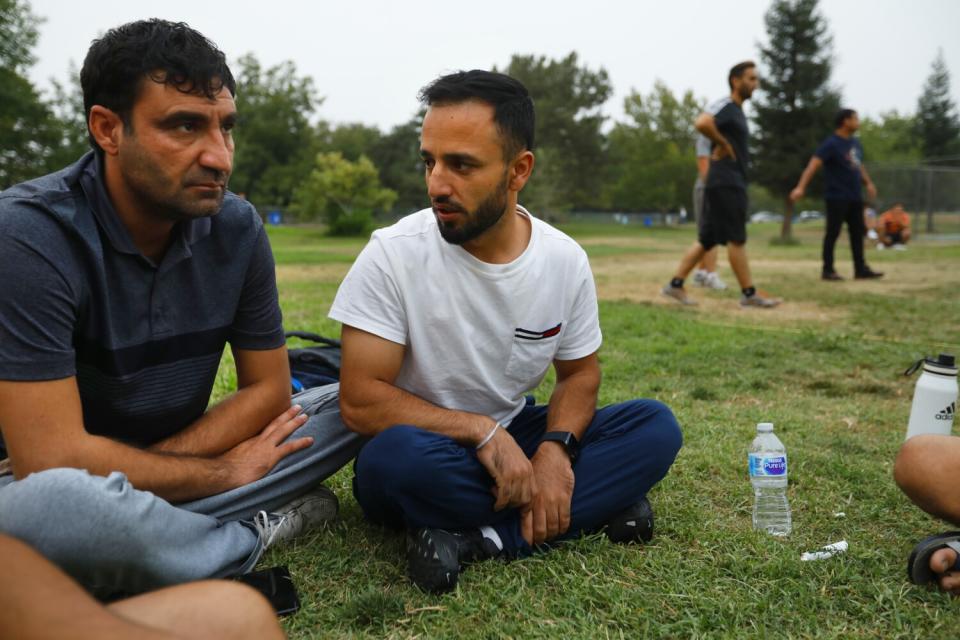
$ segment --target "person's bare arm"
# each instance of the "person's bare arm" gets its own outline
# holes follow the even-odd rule
[[[709,166],[709,156],[697,156],[696,160],[697,164],[697,169],[698,175],[702,181],[705,181],[707,177]]]
[[[220,455],[241,442],[260,433],[267,424],[290,407],[290,375],[286,346],[269,350],[252,350],[232,349],[236,365],[238,390],[210,409],[199,419],[186,428],[150,447],[154,452],[207,457]]]
[[[393,425],[408,424],[450,437],[466,447],[476,447],[489,433],[494,432],[492,439],[480,449],[477,456],[496,482],[497,508],[527,505],[535,492],[531,464],[513,438],[504,428],[495,429],[497,423],[489,416],[441,408],[394,385],[403,361],[405,347],[349,325],[343,325],[341,335],[342,353],[339,403],[343,422],[348,428],[363,435],[372,436]]]
[[[261,478],[282,458],[310,445],[312,440],[306,437],[285,443],[288,436],[306,421],[306,416],[297,415],[299,408],[294,406],[275,419],[257,435],[243,441],[214,459],[155,453],[129,446],[105,437],[89,434],[84,427],[79,393],[74,376],[58,380],[35,382],[0,381],[0,426],[8,452],[14,476],[19,480],[31,473],[58,467],[85,469],[93,474],[105,476],[114,471],[122,471],[136,488],[149,491],[173,502],[190,500],[226,491]]]
[[[812,156],[802,174],[797,184],[790,194],[791,200],[795,202],[803,197],[806,189],[813,177],[823,164],[821,159],[816,156]]]
[[[532,505],[532,509],[524,517],[521,523],[522,535],[530,542],[538,544],[564,533],[569,528],[571,500],[574,487],[574,476],[568,455],[561,445],[555,442],[545,442],[540,445],[532,460],[539,492]],[[550,400],[547,418],[547,431],[566,431],[572,433],[580,442],[594,414],[601,377],[600,369],[596,353],[576,360],[555,360],[554,365],[557,375],[557,381]]]
[[[697,118],[694,124],[697,131],[711,140],[716,146],[714,150],[713,160],[719,160],[726,157],[735,159],[736,155],[731,143],[722,135],[716,125],[714,116],[706,112],[702,112]]]
[[[4,568],[4,578],[0,582],[0,607],[4,611],[0,618],[0,637],[24,640],[39,640],[59,638],[74,638],[78,640],[117,640],[135,637],[147,640],[176,640],[177,636],[164,631],[126,620],[111,613],[62,572],[27,545],[13,538],[0,536],[0,561]]]
[[[861,164],[860,168],[862,184],[866,187],[868,197],[871,202],[875,202],[877,197],[877,190],[869,174],[865,165]]]
[[[192,582],[115,601],[104,607],[65,574],[28,545],[0,534],[0,563],[4,568],[4,579],[0,581],[0,637],[22,640],[53,640],[63,638],[78,640],[185,640],[194,638],[279,639],[285,637],[270,605],[261,595],[245,585],[225,580]]]

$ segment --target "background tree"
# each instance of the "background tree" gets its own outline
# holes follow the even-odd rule
[[[615,124],[609,135],[603,203],[606,207],[621,210],[646,210],[669,211],[684,207],[692,211],[692,187],[696,178],[694,121],[702,109],[702,105],[689,90],[679,100],[664,83],[658,80],[649,95],[644,96],[634,90],[625,98],[624,109],[629,121]]]
[[[604,138],[600,129],[605,119],[600,110],[612,93],[609,76],[603,68],[593,71],[579,64],[576,52],[572,52],[563,59],[553,60],[543,56],[514,55],[504,72],[520,81],[528,88],[535,104],[537,122],[535,143],[537,158],[534,177],[523,191],[522,200],[539,215],[576,208],[595,208],[601,189],[597,176],[604,157]]]
[[[775,0],[765,15],[767,44],[760,47],[761,71],[761,89],[754,103],[755,114],[753,132],[754,155],[750,178],[783,201],[785,212],[781,235],[782,241],[791,241],[791,220],[793,209],[789,194],[819,142],[833,130],[833,118],[840,106],[840,93],[829,85],[832,66],[832,42],[825,19],[818,10],[818,0]]]
[[[28,2],[21,0],[0,0],[0,189],[42,174],[48,168],[50,152],[56,145],[58,136],[56,122],[51,112],[34,86],[26,77],[26,72],[35,62],[32,51],[37,42],[40,19],[33,13]]]
[[[896,110],[880,113],[878,118],[862,117],[859,135],[862,145],[868,154],[867,161],[872,164],[877,163],[895,163],[910,164],[918,162],[922,157],[923,153],[920,140],[916,134],[916,118],[910,114],[901,115]]]
[[[322,101],[316,94],[312,78],[298,76],[294,62],[287,61],[265,70],[252,53],[239,58],[234,68],[238,86],[236,101],[240,117],[235,135],[236,149],[234,170],[230,183],[232,191],[246,194],[247,198],[262,207],[288,205],[293,191],[310,173],[316,153],[320,148],[326,125],[322,123],[315,128],[309,120]]]
[[[379,210],[389,210],[396,198],[396,193],[380,185],[377,169],[365,155],[354,161],[347,160],[338,151],[317,154],[315,166],[306,180],[296,189],[291,205],[291,211],[301,220],[325,220],[330,235],[358,235],[366,233],[372,225],[374,213]]]
[[[53,95],[49,103],[59,136],[59,140],[51,151],[48,163],[52,171],[75,161],[91,148],[88,139],[87,121],[84,110],[82,89],[80,85],[80,71],[72,61],[69,66],[69,79],[66,85],[52,78]]]
[[[960,119],[955,106],[950,96],[950,77],[941,49],[932,65],[931,72],[925,83],[923,91],[918,101],[916,120],[916,132],[920,139],[924,158],[934,161],[944,161],[960,166],[960,158],[954,157],[960,154]]]
[[[406,122],[393,127],[390,132],[380,138],[369,150],[369,156],[378,169],[382,184],[396,193],[397,197],[391,209],[392,214],[398,216],[419,210],[429,205],[424,179],[424,169],[420,156],[420,131],[422,116],[422,111]]]

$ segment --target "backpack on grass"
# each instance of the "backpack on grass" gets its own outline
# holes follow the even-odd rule
[[[337,382],[339,380],[341,360],[341,344],[339,340],[327,338],[314,333],[298,331],[285,332],[286,338],[297,338],[316,343],[317,346],[290,349],[288,353],[291,375],[292,393],[298,393],[307,389]]]

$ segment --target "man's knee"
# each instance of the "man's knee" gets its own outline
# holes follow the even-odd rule
[[[436,470],[434,459],[438,449],[460,448],[453,440],[409,425],[397,425],[384,430],[367,443],[357,457],[356,474],[360,485],[371,487],[377,486],[397,489],[414,488],[432,483]]]
[[[116,472],[106,478],[91,475],[85,470],[66,468],[55,468],[31,474],[25,478],[5,486],[0,492],[0,511],[3,515],[0,530],[27,541],[41,533],[47,539],[56,531],[64,531],[67,527],[51,526],[52,519],[80,524],[97,520],[98,505],[105,504],[104,498],[112,494],[117,495],[132,489],[124,475]]]
[[[679,424],[671,409],[665,404],[659,401],[651,399],[637,399],[621,403],[618,407],[629,430],[636,429],[644,449],[657,451],[659,455],[674,457],[682,446],[682,432]]]
[[[928,476],[931,460],[931,456],[935,456],[939,447],[941,438],[936,436],[920,435],[911,438],[901,445],[894,464],[894,479],[898,486],[908,495],[912,496],[922,489],[924,482],[924,478]]]

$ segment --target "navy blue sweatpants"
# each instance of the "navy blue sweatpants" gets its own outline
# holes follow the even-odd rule
[[[354,494],[368,519],[381,525],[410,528],[431,527],[455,530],[490,525],[498,531],[508,555],[527,555],[531,550],[521,536],[519,510],[515,508],[493,511],[492,479],[471,448],[465,448],[450,438],[408,425],[397,425],[383,431],[365,445],[355,462]],[[575,485],[571,508],[571,526],[561,540],[600,529],[609,519],[645,496],[666,474],[681,447],[682,437],[677,421],[667,406],[655,400],[634,400],[598,409],[581,442],[581,454],[574,465]],[[547,405],[527,405],[513,421],[508,430],[528,457],[532,457],[546,428]]]

